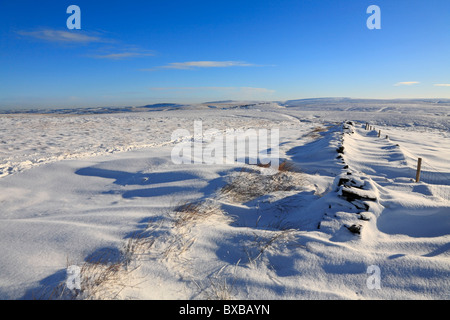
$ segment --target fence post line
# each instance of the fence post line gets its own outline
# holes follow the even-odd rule
[[[420,180],[421,167],[422,163],[422,158],[418,158],[418,162],[416,176],[416,182],[417,184]]]

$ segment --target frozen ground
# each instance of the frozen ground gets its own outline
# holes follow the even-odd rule
[[[381,101],[338,99],[311,99],[276,103],[232,102],[118,113],[51,112],[46,114],[0,114],[0,299],[26,299],[73,298],[73,291],[61,292],[70,264],[82,267],[82,298],[155,299],[450,299],[450,103],[445,101]],[[170,154],[177,143],[171,136],[175,129],[186,129],[193,133],[196,120],[203,120],[203,129],[214,128],[224,133],[229,128],[280,129],[280,155],[299,170],[284,171],[274,176],[262,174],[268,169],[246,165],[173,164]],[[417,157],[424,158],[421,183],[414,182]],[[106,280],[97,285],[91,281],[103,276]],[[368,121],[376,130],[364,130]],[[251,198],[247,191],[256,191]]]

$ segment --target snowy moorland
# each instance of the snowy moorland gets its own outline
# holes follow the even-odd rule
[[[73,110],[0,114],[0,299],[346,299],[450,299],[450,101],[426,100],[389,100],[308,99],[279,102],[213,102],[196,105],[164,105],[119,110]],[[201,142],[205,148],[214,136],[205,137],[209,128],[218,136],[230,129],[279,130],[280,167],[276,169],[247,163],[174,163],[172,151],[182,143]],[[173,140],[173,133],[180,128],[192,134]],[[204,136],[195,136],[195,121],[201,121]],[[419,183],[415,181],[418,158],[423,159]]]

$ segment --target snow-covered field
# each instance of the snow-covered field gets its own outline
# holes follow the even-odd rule
[[[143,109],[120,113],[49,112],[0,114],[0,299],[9,299],[257,299],[450,299],[450,101],[312,99],[269,103],[249,102],[225,102],[167,108]],[[185,129],[194,134],[194,122],[201,120],[204,132],[212,128],[224,133],[229,129],[280,129],[279,151],[282,161],[287,160],[294,168],[267,175],[268,168],[243,164],[175,164],[170,155],[180,141],[171,138],[176,129]],[[80,290],[69,290],[67,279],[73,279],[69,266],[79,266]],[[421,182],[415,183],[417,160],[423,158]],[[180,140],[194,141],[200,137],[187,136]],[[366,131],[366,122],[375,128]]]

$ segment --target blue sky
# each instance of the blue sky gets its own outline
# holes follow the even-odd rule
[[[0,0],[0,108],[19,108],[107,106],[125,106],[167,102],[190,103],[229,99],[283,100],[320,97],[388,98],[450,98],[450,0],[344,0],[323,0],[269,1],[265,0],[163,1],[108,1]],[[65,23],[70,16],[66,11],[71,4],[81,7],[81,30],[69,30]],[[366,11],[371,4],[381,8],[381,30],[369,30],[365,24],[370,15]]]

